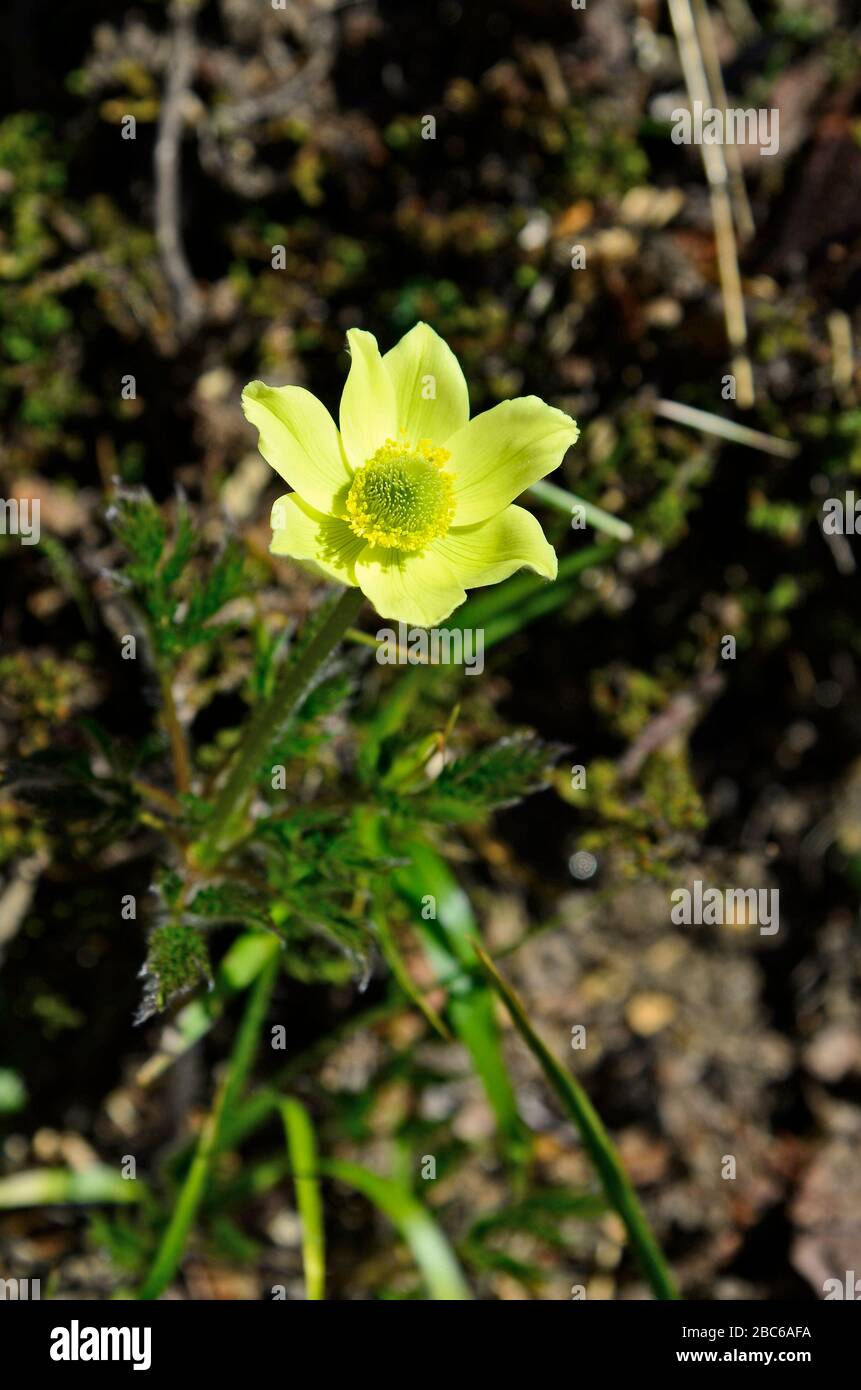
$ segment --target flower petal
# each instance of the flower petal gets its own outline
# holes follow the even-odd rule
[[[467,527],[454,527],[431,548],[442,556],[465,589],[499,583],[525,565],[551,581],[556,578],[558,566],[555,552],[545,538],[539,522],[531,512],[516,506],[510,506],[494,517]]]
[[[413,444],[422,439],[430,439],[435,446],[443,445],[448,438],[466,425],[469,419],[469,404],[467,383],[456,357],[441,337],[425,323],[419,322],[382,359],[395,388],[398,428],[405,431]]]
[[[271,520],[273,534],[270,550],[274,555],[289,557],[301,562],[306,566],[348,585],[356,586],[354,567],[356,560],[368,543],[355,534],[345,521],[316,510],[294,492],[278,498],[272,507]]]
[[[420,554],[368,546],[355,565],[356,580],[381,617],[423,627],[431,627],[444,620],[466,597],[464,590],[443,559],[430,549]]]
[[[526,488],[552,471],[560,464],[568,448],[579,436],[578,426],[570,417],[533,395],[503,402],[473,419],[446,442],[451,458],[445,468],[454,475],[455,526],[468,525],[495,515],[522,493]]]
[[[297,491],[321,511],[342,513],[351,478],[334,422],[323,404],[307,390],[298,386],[270,387],[260,381],[254,381],[243,390],[242,403],[245,416],[260,431],[259,450],[268,463]]]
[[[385,368],[374,335],[362,330],[352,329],[346,334],[352,360],[340,403],[340,424],[345,451],[353,468],[359,468],[390,438],[395,438],[397,431],[397,418],[394,387]]]

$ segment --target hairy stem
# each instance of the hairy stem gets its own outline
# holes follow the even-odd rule
[[[163,705],[163,718],[170,745],[177,791],[182,794],[186,793],[190,790],[191,780],[191,762],[185,735],[177,713],[170,676],[166,671],[160,675],[160,683]]]
[[[216,799],[212,820],[205,835],[197,847],[197,859],[205,867],[214,863],[241,833],[241,821],[268,748],[280,737],[311,688],[319,671],[357,616],[363,600],[361,590],[347,587],[336,600],[324,606],[297,658],[289,661],[279,676],[271,693],[254,712],[235,755],[230,772]]]

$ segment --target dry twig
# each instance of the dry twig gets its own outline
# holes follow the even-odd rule
[[[752,369],[747,350],[747,328],[732,210],[726,160],[720,144],[702,143],[701,149],[704,168],[709,188],[727,335],[733,356],[731,365],[736,382],[738,404],[745,409],[752,406],[754,398]],[[691,107],[699,101],[705,110],[713,104],[692,12],[690,0],[669,0],[669,8]]]
[[[155,223],[156,237],[166,276],[173,293],[180,337],[187,337],[197,326],[203,314],[203,299],[192,275],[183,245],[181,229],[181,171],[180,150],[184,118],[183,109],[190,91],[195,62],[196,44],[194,30],[194,16],[198,0],[174,0],[171,9],[173,39],[166,84],[161,105],[154,156],[155,182]]]

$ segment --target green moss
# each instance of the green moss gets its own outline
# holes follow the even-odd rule
[[[661,880],[669,875],[672,864],[690,853],[709,822],[704,805],[693,780],[686,749],[662,749],[646,760],[636,782],[625,779],[614,762],[597,760],[588,766],[586,789],[578,794],[578,803],[590,823],[577,839],[578,848],[588,850],[612,863],[615,871],[626,880],[646,875]]]

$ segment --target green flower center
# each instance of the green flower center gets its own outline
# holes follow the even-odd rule
[[[388,439],[355,474],[346,501],[347,520],[353,531],[373,545],[406,551],[420,551],[431,541],[446,535],[454,515],[453,477],[442,469],[450,455],[443,449],[433,447],[430,440],[420,440],[413,446],[403,434],[398,441]]]

